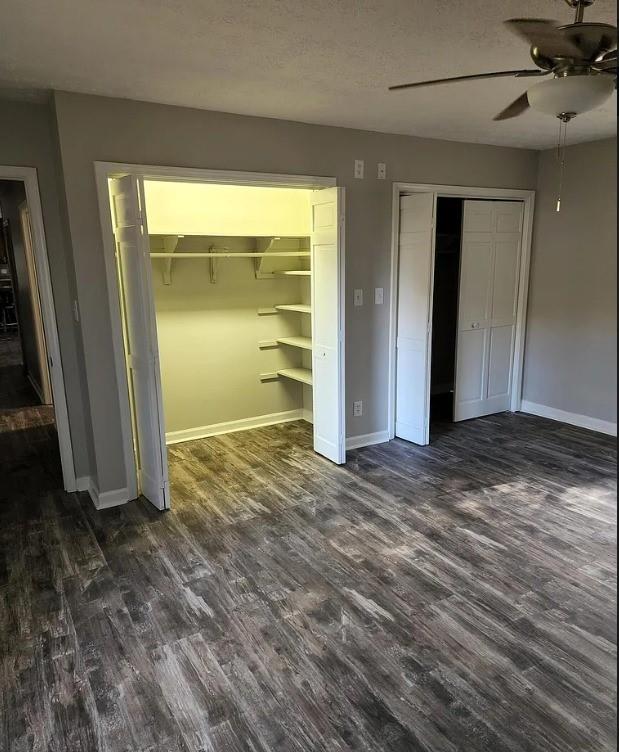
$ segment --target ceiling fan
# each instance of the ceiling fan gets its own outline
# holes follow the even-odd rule
[[[538,69],[511,70],[460,76],[391,86],[389,90],[398,90],[463,81],[504,77],[535,78],[552,74],[552,78],[536,83],[492,119],[496,121],[509,119],[522,114],[530,107],[555,116],[565,123],[578,114],[598,107],[610,97],[616,85],[617,67],[617,28],[609,24],[583,21],[585,8],[593,4],[594,0],[564,0],[575,12],[574,24],[558,25],[555,21],[544,19],[512,19],[505,22],[509,29],[530,43],[530,55]]]

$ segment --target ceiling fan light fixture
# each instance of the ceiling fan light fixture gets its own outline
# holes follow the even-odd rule
[[[592,110],[604,104],[614,91],[614,82],[609,76],[601,75],[572,75],[554,78],[537,83],[527,90],[527,96],[530,106],[539,111],[559,117],[565,113],[570,113],[574,115]]]

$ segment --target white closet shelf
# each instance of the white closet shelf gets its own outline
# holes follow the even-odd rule
[[[150,253],[151,258],[158,258],[167,259],[171,258],[178,259],[187,259],[192,258],[196,259],[213,258],[262,258],[266,255],[262,252],[178,252],[174,253],[154,252]],[[269,257],[309,257],[311,252],[285,251],[273,252],[269,253]],[[287,274],[290,272],[282,272]]]
[[[285,271],[276,271],[273,273],[277,276],[311,276],[311,270],[287,270]]]
[[[290,337],[278,338],[277,341],[282,344],[290,346],[308,350],[312,350],[312,341],[311,337],[294,336]]]
[[[276,305],[274,309],[285,311],[292,311],[307,314],[311,314],[311,306],[303,304],[283,304],[281,305]]]
[[[283,377],[300,382],[312,386],[313,382],[312,373],[311,369],[299,368],[290,368],[288,369],[283,369],[278,371],[278,374]]]

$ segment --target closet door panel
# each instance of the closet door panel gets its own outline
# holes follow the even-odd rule
[[[422,445],[429,444],[429,432],[430,346],[431,336],[431,296],[433,268],[435,196],[432,192],[400,197],[400,218],[396,353],[395,436]]]
[[[312,192],[310,205],[312,230],[311,234],[312,292],[312,363],[313,397],[314,451],[339,464],[345,463],[345,433],[343,389],[344,380],[343,329],[343,262],[344,194],[342,188],[329,188]]]
[[[488,375],[488,399],[504,398],[509,400],[510,390],[510,380],[512,359],[513,327],[510,325],[506,326],[493,327],[490,333],[489,364]],[[502,409],[508,409],[509,402]]]
[[[487,330],[470,330],[462,333],[459,339],[459,347],[457,355],[458,365],[462,370],[463,377],[459,385],[459,399],[464,402],[476,401],[483,398],[485,390],[485,365]]]
[[[464,212],[459,299],[459,321],[456,368],[455,421],[508,410],[510,403],[514,336],[517,307],[517,290],[521,240],[522,202],[482,201],[466,200],[464,206]]]
[[[492,307],[492,323],[499,326],[503,323],[515,323],[517,303],[517,279],[520,241],[519,236],[497,239],[495,246],[495,254],[493,280]]]
[[[492,232],[494,225],[494,217],[493,202],[484,200],[472,200],[464,202],[465,206],[465,210],[463,218],[463,231],[467,233],[485,233]]]
[[[489,237],[477,234],[467,237],[463,243],[461,261],[459,299],[459,324],[461,329],[469,329],[474,324],[479,324],[479,328],[486,326],[490,316],[490,310],[492,290],[492,242]]]
[[[144,238],[139,208],[139,188],[135,176],[127,176],[111,181],[110,190],[119,279],[120,300],[128,368],[128,381],[138,476],[139,491],[160,510],[169,507],[166,451],[163,436],[163,418],[157,352],[157,347],[150,277],[149,250]]]
[[[320,333],[320,344],[334,350],[337,346],[338,336],[338,327],[333,325],[338,319],[338,257],[336,245],[332,244],[315,244],[313,250],[313,282],[315,289],[314,324],[316,331]]]

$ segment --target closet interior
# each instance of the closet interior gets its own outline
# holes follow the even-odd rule
[[[463,202],[462,198],[437,197],[432,322],[430,403],[430,421],[435,423],[441,421],[454,421],[454,401],[456,370],[456,350],[458,323],[458,306],[463,210]]]
[[[310,190],[149,180],[144,180],[144,197],[147,215],[166,438],[168,444],[274,423],[301,419],[313,422],[311,213]]]

